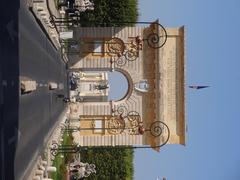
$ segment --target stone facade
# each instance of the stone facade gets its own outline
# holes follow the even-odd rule
[[[80,118],[80,128],[86,127],[93,128],[96,120],[103,120],[101,126],[104,130],[99,133],[95,133],[94,130],[86,132],[75,133],[76,141],[82,145],[149,145],[154,148],[164,143],[174,144],[185,144],[185,114],[184,79],[185,73],[184,50],[184,27],[174,28],[166,28],[166,32],[156,22],[148,26],[124,27],[104,27],[78,28],[74,30],[74,38],[79,44],[79,51],[69,56],[70,60],[69,68],[73,71],[119,71],[127,78],[129,87],[126,95],[118,101],[102,102],[80,102],[71,106],[72,110],[72,116],[75,118]],[[129,121],[124,123],[125,129],[120,132],[114,133],[109,133],[109,122],[113,118],[123,117]],[[149,39],[160,42],[164,40],[164,32],[167,33],[167,39],[165,44],[160,48],[153,48]],[[131,133],[127,127],[133,127],[133,120],[141,125],[131,129]],[[144,127],[145,132],[141,133],[139,127]],[[115,126],[121,128],[120,121]],[[162,133],[158,137],[155,133]],[[158,39],[153,35],[158,35]],[[119,107],[121,112],[119,113]],[[159,148],[154,149],[159,150]]]

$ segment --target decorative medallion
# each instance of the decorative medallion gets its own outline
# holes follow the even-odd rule
[[[122,133],[125,128],[125,123],[123,119],[119,116],[115,116],[111,117],[108,121],[108,127],[107,129],[110,134],[118,134]]]
[[[119,57],[122,56],[125,49],[125,46],[123,41],[119,38],[113,37],[115,38],[110,39],[112,40],[107,41],[108,54],[109,53],[111,55],[115,55]]]

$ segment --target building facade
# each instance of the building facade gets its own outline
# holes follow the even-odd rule
[[[185,145],[186,140],[185,105],[185,58],[184,54],[185,48],[185,40],[184,27],[172,28],[164,28],[156,21],[148,25],[131,27],[93,27],[85,28],[83,27],[74,29],[74,39],[73,43],[78,46],[68,48],[70,70],[76,72],[87,72],[96,71],[100,72],[115,71],[121,72],[126,78],[128,82],[128,90],[125,96],[121,99],[117,101],[83,101],[71,104],[71,118],[76,121],[71,121],[73,126],[80,126],[80,132],[74,132],[75,141],[82,146],[110,146],[147,145],[157,150],[164,144],[180,144]]]

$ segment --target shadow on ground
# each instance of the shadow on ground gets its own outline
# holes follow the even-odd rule
[[[19,58],[18,41],[19,43],[18,34],[18,12],[20,5],[20,0],[2,0],[0,8],[0,18],[1,16],[0,25],[0,89],[0,130],[1,134],[0,155],[1,179],[6,180],[14,180],[14,162],[16,149],[16,145],[18,137],[18,120],[19,90]]]

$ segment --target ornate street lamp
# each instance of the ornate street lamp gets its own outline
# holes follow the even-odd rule
[[[107,53],[116,57],[121,58],[119,57],[124,57],[129,61],[133,61],[137,59],[139,51],[142,50],[143,42],[147,42],[147,45],[151,48],[157,49],[160,48],[166,43],[167,39],[167,32],[165,28],[160,24],[157,22],[130,22],[126,21],[106,23],[102,23],[95,21],[90,21],[86,22],[83,23],[85,23],[91,27],[95,26],[108,27],[112,24],[119,25],[116,27],[123,27],[127,25],[131,26],[136,24],[141,25],[149,25],[151,26],[153,30],[144,38],[139,35],[133,38],[132,41],[128,42],[124,42],[120,39],[116,37],[114,37],[106,41],[107,48],[105,53]],[[79,16],[75,16],[75,19],[70,17],[68,18],[58,18],[53,15],[50,16],[50,21],[53,26],[66,27],[76,26],[77,27],[81,25],[81,22]],[[93,44],[94,42],[89,41],[81,42],[74,40],[62,40],[61,44],[68,44],[68,48],[69,48],[67,52],[69,54],[79,54],[81,50],[76,50],[76,48],[73,48],[71,52],[71,47],[73,47],[82,43],[87,44]],[[91,53],[89,52],[82,52],[85,53]],[[155,32],[158,30],[160,32]],[[119,65],[121,64],[120,62]]]
[[[91,148],[98,149],[107,149],[111,148],[124,149],[136,149],[157,148],[161,147],[164,145],[168,142],[170,135],[170,131],[168,127],[164,122],[160,121],[156,121],[152,122],[148,128],[145,128],[139,114],[135,111],[129,111],[128,113],[126,107],[122,106],[120,106],[117,110],[113,112],[114,116],[108,120],[108,125],[107,127],[97,128],[94,127],[90,128],[82,128],[74,126],[69,126],[64,129],[64,130],[68,132],[80,131],[107,130],[109,134],[120,134],[127,131],[130,135],[142,135],[146,133],[150,133],[151,136],[156,137],[161,137],[162,135],[162,142],[158,145],[153,147],[153,146],[144,145],[138,146],[102,146],[91,146]],[[89,147],[88,146],[70,145],[60,145],[56,143],[52,144],[51,152],[53,156],[57,155],[59,153],[77,153],[83,149],[88,149]]]
[[[118,145],[116,146],[89,146],[71,145],[60,145],[56,143],[53,143],[51,148],[50,150],[52,155],[55,156],[60,153],[78,153],[83,150],[92,149],[100,149],[98,150],[105,149],[144,149],[155,148],[159,148],[163,146],[168,142],[170,135],[170,131],[166,124],[160,121],[157,121],[152,124],[150,129],[146,129],[145,132],[150,131],[152,135],[156,136],[155,137],[159,136],[163,133],[163,129],[159,126],[155,126],[157,122],[158,123],[163,123],[166,128],[167,128],[168,134],[166,140],[162,143],[158,145],[153,146],[147,145],[143,145],[135,146],[137,145],[129,146]]]

